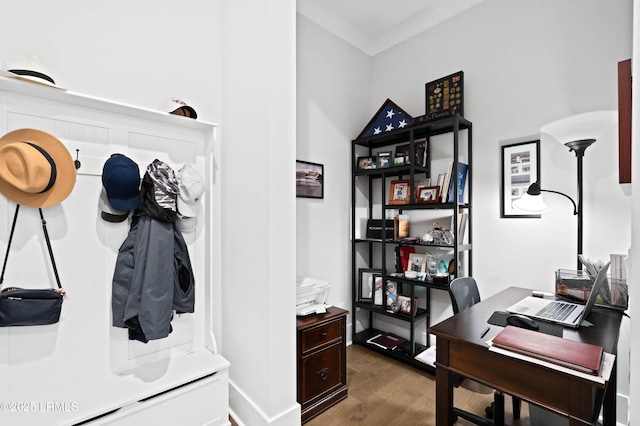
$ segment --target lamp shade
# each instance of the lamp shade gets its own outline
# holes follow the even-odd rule
[[[547,211],[548,207],[544,201],[542,194],[538,192],[538,194],[532,194],[529,191],[520,198],[514,201],[512,204],[514,208],[523,212],[534,214],[541,214]]]

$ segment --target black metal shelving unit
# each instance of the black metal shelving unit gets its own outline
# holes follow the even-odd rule
[[[427,349],[429,344],[430,306],[431,290],[448,291],[449,280],[457,276],[462,253],[466,253],[466,275],[471,275],[472,271],[472,137],[472,123],[459,115],[448,118],[417,124],[401,129],[373,136],[352,140],[352,260],[352,343],[359,344],[426,371],[433,372],[433,368],[415,359],[416,355]],[[430,244],[421,242],[387,239],[383,231],[380,239],[356,237],[357,220],[380,218],[385,221],[388,211],[397,210],[399,215],[405,211],[429,213],[436,211],[450,211],[452,215],[453,244]],[[465,189],[469,202],[460,202],[455,195],[453,203],[416,203],[413,190],[416,179],[431,178],[431,159],[432,137],[440,135],[452,135],[452,175],[457,177],[460,152],[460,132],[467,132],[466,144],[467,182]],[[443,281],[437,282],[403,278],[388,272],[389,256],[388,249],[407,244],[423,251],[443,249],[453,250],[453,258],[456,272]],[[408,165],[366,170],[357,169],[358,150],[366,150],[371,157],[377,149],[408,143],[410,147],[409,158],[415,159],[415,142],[426,138],[427,161],[424,166],[419,166],[413,161]],[[375,316],[392,317],[407,324],[409,331],[409,340],[391,351],[366,342],[384,331],[373,327]],[[358,253],[363,254],[367,268],[382,269],[382,306],[374,304],[373,293],[370,301],[361,301],[359,297],[359,277]],[[386,283],[390,281],[396,282],[413,301],[417,290],[426,296],[425,307],[407,314],[395,313],[386,306]],[[411,189],[410,202],[402,205],[387,205],[386,196],[389,179],[409,179]],[[357,200],[361,179],[367,187],[362,191],[367,199],[367,218],[358,216]],[[466,242],[458,240],[458,216],[459,212],[466,212],[468,217]],[[416,322],[426,321],[425,333],[427,333],[426,345],[416,342]],[[357,313],[361,311],[366,311],[368,325],[361,331],[357,331]],[[380,206],[374,206],[374,185],[376,181],[380,181]],[[458,179],[454,179],[453,193],[458,195]],[[439,140],[433,143],[448,143]]]

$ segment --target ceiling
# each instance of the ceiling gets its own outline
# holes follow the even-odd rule
[[[434,26],[479,3],[484,0],[297,0],[297,11],[304,16],[362,50],[370,55],[374,55]]]

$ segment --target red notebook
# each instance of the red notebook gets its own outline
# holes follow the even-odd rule
[[[386,349],[394,349],[399,345],[407,341],[407,339],[396,335],[392,333],[384,333],[366,341],[369,343],[371,343]]]
[[[497,347],[526,355],[589,374],[599,375],[603,353],[603,347],[566,339],[522,328],[512,326],[508,326],[493,339],[493,344]]]

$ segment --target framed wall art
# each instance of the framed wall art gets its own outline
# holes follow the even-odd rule
[[[323,199],[324,193],[324,187],[323,183],[324,175],[324,166],[321,164],[297,160],[296,163],[296,197],[305,198],[312,198]]]
[[[540,215],[523,213],[512,207],[512,203],[523,195],[531,184],[536,182],[540,183],[540,140],[509,144],[501,146],[501,162],[502,166],[501,193],[501,218],[540,218]]]
[[[463,70],[455,73],[425,84],[426,98],[426,113],[424,119],[431,120],[448,117],[458,114],[463,115],[464,77]]]

